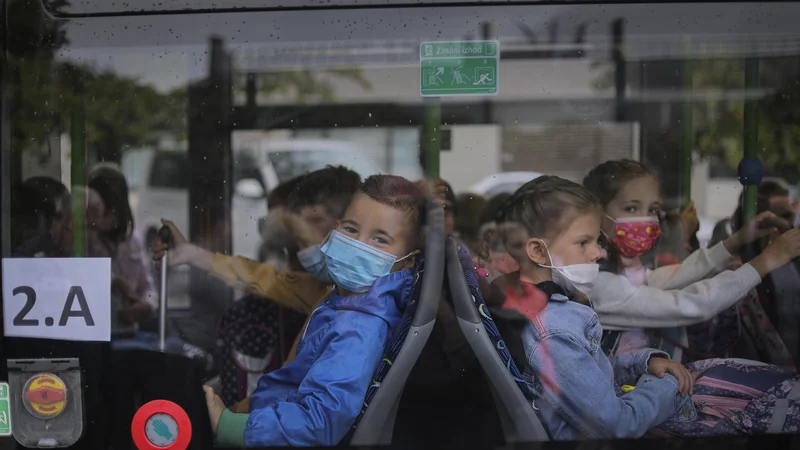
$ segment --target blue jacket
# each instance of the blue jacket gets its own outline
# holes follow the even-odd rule
[[[335,446],[346,435],[359,413],[367,390],[384,351],[400,321],[413,285],[413,270],[407,269],[379,278],[367,294],[345,297],[333,293],[312,313],[306,329],[298,345],[296,358],[278,370],[262,376],[250,402],[251,411],[243,434],[246,447],[288,446]]]
[[[526,370],[526,378],[539,399],[535,403],[553,439],[564,440],[641,437],[650,429],[669,419],[681,421],[695,420],[697,414],[689,396],[681,397],[678,393],[678,381],[668,373],[663,379],[648,374],[648,364],[650,356],[669,357],[666,353],[650,349],[641,350],[635,354],[616,356],[612,362],[600,348],[602,332],[598,317],[591,308],[569,300],[558,286],[550,281],[536,286],[550,295],[550,300],[543,310],[525,327],[522,338],[529,366]],[[636,385],[634,391],[618,396],[614,388],[623,384]]]

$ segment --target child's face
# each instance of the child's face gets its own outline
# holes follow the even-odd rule
[[[595,263],[604,256],[602,248],[598,243],[601,223],[601,215],[599,210],[577,214],[574,219],[567,221],[567,228],[544,246],[541,239],[530,239],[527,244],[528,257],[538,265],[550,265],[558,267],[579,264],[586,264]],[[547,250],[553,261],[548,258]]]
[[[374,200],[367,195],[358,192],[353,198],[337,228],[337,231],[397,257],[402,258],[409,254],[409,237],[411,232],[407,215],[406,213]],[[414,266],[414,257],[409,257],[395,264],[391,271],[397,271]]]
[[[660,187],[658,181],[653,177],[648,175],[635,178],[624,185],[619,191],[614,199],[606,205],[605,214],[615,219],[637,217],[652,216],[657,217],[660,210]],[[603,227],[603,231],[610,236],[614,236],[616,226],[615,223],[607,218],[602,221]]]
[[[316,230],[319,236],[326,236],[336,227],[337,219],[328,212],[328,208],[323,204],[303,206],[299,212],[300,217],[311,227]]]

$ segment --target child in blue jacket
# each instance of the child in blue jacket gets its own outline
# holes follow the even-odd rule
[[[206,395],[212,427],[219,445],[254,447],[281,446],[329,446],[338,444],[355,421],[383,352],[400,320],[413,284],[413,267],[421,243],[419,239],[425,200],[420,187],[402,177],[387,175],[376,175],[367,178],[337,225],[315,256],[326,268],[335,286],[326,300],[314,310],[298,346],[296,358],[278,370],[262,376],[250,401],[250,414],[237,414],[225,409],[221,400],[207,387]]]

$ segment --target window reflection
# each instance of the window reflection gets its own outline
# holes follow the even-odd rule
[[[588,173],[606,161],[633,160],[646,166],[660,187],[631,218],[651,217],[663,233],[636,265],[636,284],[647,284],[647,274],[704,254],[737,233],[754,213],[774,212],[787,227],[798,225],[800,139],[795,102],[800,65],[800,39],[795,22],[800,6],[790,3],[721,3],[593,5],[508,3],[390,7],[348,2],[350,9],[317,4],[310,10],[231,11],[190,14],[67,16],[130,6],[47,0],[46,5],[67,15],[55,21],[34,2],[10,0],[3,120],[3,254],[23,257],[113,257],[117,273],[136,262],[143,287],[114,281],[114,309],[130,312],[143,296],[154,301],[124,318],[111,361],[98,361],[95,372],[113,380],[128,359],[116,359],[131,339],[150,351],[160,329],[155,298],[161,273],[152,260],[162,242],[157,234],[165,218],[192,244],[206,252],[169,269],[166,289],[167,331],[176,348],[191,348],[204,361],[219,359],[198,378],[225,378],[225,405],[244,412],[260,377],[294,357],[294,343],[330,283],[308,276],[304,252],[330,234],[348,201],[318,201],[336,189],[304,191],[303,203],[292,197],[308,174],[339,165],[364,179],[378,173],[445,181],[445,225],[459,241],[463,270],[476,271],[486,304],[481,312],[494,317],[522,376],[526,363],[520,335],[529,318],[528,295],[540,312],[547,299],[520,280],[528,237],[517,224],[496,222],[515,192],[543,174],[581,184]],[[404,407],[395,429],[395,443],[415,445],[420,435],[440,444],[502,444],[506,439],[492,399],[482,369],[455,320],[458,305],[452,295],[442,303],[430,343],[408,380]],[[680,326],[657,342],[680,339],[718,357],[733,355],[732,341],[755,343],[736,355],[788,366],[797,363],[800,277],[792,262],[768,276],[732,309],[690,324],[670,316]],[[421,98],[420,42],[494,40],[500,44],[498,95]],[[299,307],[282,304],[253,289],[264,273],[311,288],[316,297]],[[747,265],[779,237],[765,234],[733,260],[665,285],[667,291],[712,278],[710,274]],[[119,164],[128,198],[90,186],[92,171],[107,164]],[[125,253],[97,246],[96,236],[112,229],[127,237]],[[133,399],[108,428],[125,441]],[[46,357],[48,351],[22,342],[13,349],[19,357]],[[311,229],[301,240],[286,222],[294,211]],[[605,223],[609,236],[599,236],[607,260],[618,230]],[[447,70],[440,81],[460,84],[465,74]],[[736,336],[715,341],[719,322]],[[763,169],[738,166],[745,157],[758,159]],[[44,178],[64,188],[56,194],[42,187]],[[156,384],[155,378],[133,373],[142,385]],[[602,328],[621,328],[601,314]],[[748,176],[760,180],[745,190],[742,183]],[[433,416],[420,405],[442,405]],[[193,413],[206,420],[202,403]],[[591,296],[577,300],[593,307]]]

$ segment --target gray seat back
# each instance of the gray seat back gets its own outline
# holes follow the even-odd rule
[[[444,275],[444,233],[443,229],[444,217],[442,207],[431,204],[427,210],[426,240],[424,268],[419,273],[422,277],[422,284],[416,309],[411,317],[398,327],[395,340],[385,352],[383,361],[367,394],[360,418],[349,442],[351,446],[390,445],[400,399],[407,379],[429,337],[434,326],[442,290]]]
[[[507,443],[539,441],[549,441],[549,436],[534,407],[533,394],[523,380],[519,371],[511,357],[491,317],[477,285],[477,280],[468,251],[451,239],[446,242],[446,270],[450,291],[459,325],[473,351],[477,357],[486,376],[493,394]]]

